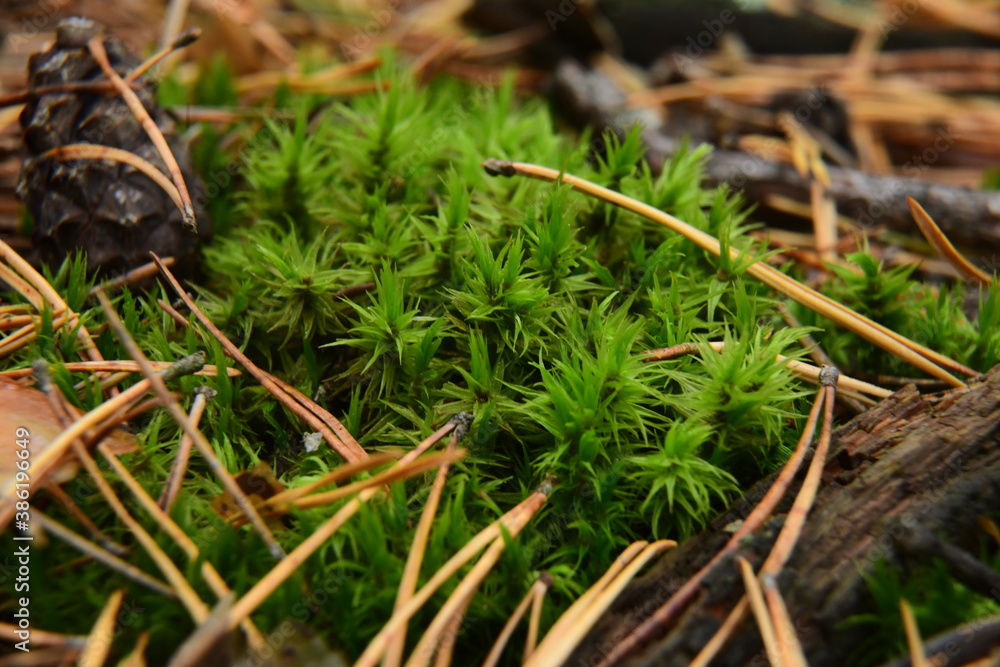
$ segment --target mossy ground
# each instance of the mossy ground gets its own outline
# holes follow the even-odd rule
[[[474,414],[466,458],[449,477],[422,571],[427,577],[478,530],[521,500],[549,474],[559,481],[543,511],[510,546],[468,611],[457,649],[463,665],[482,658],[507,616],[542,569],[555,579],[542,627],[597,578],[632,539],[690,536],[741,490],[781,464],[796,441],[812,390],[774,361],[776,353],[800,358],[805,353],[774,311],[775,296],[735,266],[632,214],[594,203],[558,184],[488,177],[480,163],[491,156],[558,167],[632,195],[752,253],[746,208],[732,191],[702,188],[699,167],[704,150],[683,150],[655,178],[641,163],[638,136],[607,142],[607,155],[596,162],[589,154],[592,136],[569,138],[557,130],[544,100],[517,100],[509,83],[494,93],[441,78],[421,88],[391,63],[374,76],[391,81],[388,90],[340,102],[282,92],[274,102],[296,120],[268,122],[258,133],[243,129],[247,144],[236,154],[219,149],[219,128],[204,127],[195,152],[210,192],[218,236],[206,250],[197,298],[219,327],[257,363],[327,405],[368,450],[412,446],[459,411]],[[393,486],[387,498],[370,502],[253,616],[265,631],[290,617],[318,629],[334,645],[356,657],[390,615],[411,538],[433,474]],[[825,285],[825,292],[894,329],[981,371],[1000,361],[1000,302],[996,288],[982,292],[978,323],[965,317],[961,287],[929,288],[902,270],[886,271],[869,255],[856,256],[863,276],[837,271]],[[236,378],[183,378],[171,387],[188,398],[203,383],[216,390],[201,427],[231,472],[267,462],[287,486],[303,485],[341,462],[328,448],[307,454],[302,443],[304,427],[247,375]],[[238,593],[245,591],[274,564],[253,532],[224,525],[209,504],[222,489],[196,455],[173,515]],[[33,600],[35,617],[64,632],[86,633],[110,591],[128,584],[96,564],[70,565],[75,553],[57,542],[38,552],[37,571],[53,583]],[[169,361],[203,348],[220,368],[233,365],[197,323],[182,329],[155,304],[172,296],[158,288],[148,293],[124,291],[114,303],[149,357]],[[153,630],[153,655],[167,655],[194,627],[180,605],[130,585],[120,648],[131,646],[139,629]],[[180,434],[165,413],[136,423],[143,450],[127,459],[131,470],[155,497],[166,478]],[[909,374],[896,360],[828,324],[798,312],[841,367]],[[26,366],[39,356],[54,363],[56,379],[69,396],[76,381],[57,366],[77,356],[72,335],[50,332],[4,367]],[[167,80],[161,94],[165,102],[227,103],[232,90],[224,68],[215,64],[189,93]],[[82,475],[68,489],[97,524],[126,545],[133,540]],[[94,330],[104,321],[77,267],[67,267],[54,282]],[[336,510],[335,506],[296,512],[276,534],[286,549],[296,545]],[[652,365],[641,362],[644,349],[723,339],[727,348]],[[106,331],[97,344],[108,359],[128,358],[119,343]],[[193,564],[186,571],[205,600],[214,599]],[[156,568],[138,548],[132,560],[149,572]],[[102,399],[92,388],[80,402],[92,406]],[[161,534],[163,547],[181,563],[181,555]],[[411,627],[427,624],[427,611]]]

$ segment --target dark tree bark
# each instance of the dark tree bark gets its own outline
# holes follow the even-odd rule
[[[1000,598],[996,572],[972,558],[983,532],[977,525],[978,516],[995,516],[1000,506],[1000,365],[967,389],[921,397],[913,386],[905,387],[876,407],[835,431],[820,490],[792,557],[778,581],[811,667],[843,666],[854,648],[868,635],[864,627],[839,627],[839,623],[852,615],[872,611],[872,603],[863,577],[880,558],[894,566],[942,557],[955,577],[979,592]],[[767,478],[702,533],[669,553],[644,577],[631,584],[566,665],[598,665],[616,643],[638,625],[718,551],[728,538],[727,525],[746,516],[771,483]],[[617,665],[686,665],[712,636],[745,591],[734,559],[722,562],[706,579],[696,598],[675,623]],[[750,617],[741,624],[713,665],[767,665],[756,623]],[[773,518],[760,531],[744,540],[739,553],[758,568],[772,546],[794,491],[793,487]]]
[[[905,199],[909,196],[918,201],[953,243],[973,249],[974,254],[987,255],[984,265],[988,272],[995,269],[996,251],[1000,249],[1000,192],[978,190],[923,181],[913,178],[867,174],[857,170],[830,166],[828,170],[831,182],[828,190],[840,213],[856,220],[863,226],[883,225],[893,230],[913,234],[919,233]],[[598,132],[609,129],[621,136],[636,122],[643,126],[643,140],[647,149],[646,158],[654,172],[658,172],[680,145],[674,130],[666,126],[659,113],[647,108],[627,108],[625,93],[615,81],[600,71],[586,68],[572,60],[565,60],[556,68],[553,78],[553,93],[560,106],[580,123],[593,126]],[[764,204],[768,195],[780,195],[802,202],[809,202],[810,183],[791,166],[759,156],[732,150],[713,149],[705,166],[705,178],[710,185],[725,183],[743,191],[749,201]]]

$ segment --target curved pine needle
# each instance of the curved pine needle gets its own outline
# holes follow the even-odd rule
[[[546,634],[546,638],[550,635],[558,636],[564,634],[576,621],[579,617],[621,572],[631,562],[649,545],[647,541],[636,541],[629,545],[616,559],[604,574],[559,617]]]
[[[536,584],[535,589],[528,626],[528,632],[525,642],[524,659],[529,658],[533,654],[537,647],[541,619],[541,615],[546,593],[553,582],[550,575],[546,572],[542,572],[542,576]]]
[[[105,160],[122,163],[132,167],[146,176],[167,193],[177,208],[183,212],[184,203],[175,184],[150,162],[131,152],[113,147],[95,144],[69,144],[51,149],[42,154],[40,158],[50,158],[58,161],[87,160]]]
[[[111,65],[104,46],[104,37],[96,34],[88,43],[88,49],[107,77],[115,87],[136,119],[144,129],[166,168],[176,189],[181,203],[180,207],[185,227],[193,232],[197,232],[197,223],[193,205],[183,175],[175,158],[160,129],[152,119],[137,95],[115,70]]]
[[[863,316],[785,275],[763,262],[756,261],[747,267],[746,272],[790,298],[822,315],[929,374],[947,381],[954,386],[964,388],[966,384],[944,369],[948,368],[975,377],[978,373]],[[581,178],[552,169],[531,164],[491,159],[482,164],[490,175],[514,176],[521,175],[549,182],[563,182],[580,192],[635,213],[675,231],[705,250],[719,257],[722,250],[720,242],[710,235],[677,218],[644,203]],[[739,260],[742,254],[737,248],[729,247],[729,253],[734,260]]]
[[[348,462],[352,462],[365,459],[368,455],[347,430],[335,417],[319,407],[317,404],[257,366],[234,344],[215,325],[194,302],[163,262],[156,254],[151,252],[151,256],[165,278],[187,307],[198,318],[208,331],[221,345],[226,354],[240,364],[278,400],[293,413],[322,434],[327,443]]]
[[[907,201],[912,217],[925,238],[939,255],[956,269],[963,277],[972,282],[982,285],[989,285],[995,283],[994,278],[973,265],[957,250],[922,206],[909,195]]]

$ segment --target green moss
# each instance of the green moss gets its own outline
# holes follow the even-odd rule
[[[538,572],[546,568],[556,580],[545,614],[549,621],[600,575],[623,545],[636,538],[690,536],[739,491],[784,460],[796,439],[807,392],[774,357],[803,355],[794,331],[778,328],[767,288],[742,276],[747,263],[715,259],[684,239],[626,213],[587,200],[558,184],[487,177],[479,163],[490,156],[558,166],[651,203],[748,251],[743,201],[730,191],[700,187],[704,150],[678,152],[658,177],[636,163],[641,151],[634,132],[597,164],[587,161],[586,144],[555,133],[550,112],[540,100],[515,101],[511,81],[494,93],[440,78],[422,89],[391,65],[377,75],[392,81],[387,90],[318,108],[316,98],[289,96],[294,122],[271,121],[247,138],[237,179],[204,173],[207,183],[224,181],[218,212],[228,221],[205,253],[205,278],[196,290],[203,309],[254,361],[308,394],[319,394],[368,450],[413,445],[459,411],[474,414],[467,456],[448,480],[422,573],[425,578],[485,525],[518,502],[551,473],[560,481],[542,512],[516,541],[473,602],[458,650],[465,663],[478,659]],[[387,619],[429,482],[429,476],[393,486],[390,497],[373,500],[254,615],[265,630],[291,616],[316,627],[355,657]],[[247,376],[227,377],[183,378],[172,387],[188,398],[199,383],[216,389],[201,426],[230,470],[248,469],[259,459],[273,465],[287,486],[300,486],[340,463],[328,449],[306,454],[300,440],[305,427]],[[863,277],[833,276],[829,294],[862,308],[861,289],[881,296],[867,311],[909,333],[925,313],[957,318],[927,339],[981,369],[1000,353],[1000,304],[995,289],[984,297],[979,326],[957,316],[961,293],[930,298],[904,271],[886,272],[868,262]],[[174,515],[239,594],[248,590],[273,564],[253,533],[221,524],[208,503],[221,487],[196,455]],[[115,302],[127,325],[152,359],[172,359],[204,347],[220,369],[231,365],[198,326],[179,328],[154,302],[173,297],[156,289],[147,295],[125,291]],[[53,587],[40,596],[53,629],[85,633],[109,591],[126,583],[95,565],[81,569],[83,595]],[[171,421],[159,413],[136,421],[144,447],[129,466],[154,496],[163,485],[179,435]],[[146,610],[117,646],[126,647],[140,629],[156,627],[163,645],[183,639],[191,627],[179,605],[134,592]],[[823,341],[838,362],[892,366],[885,355],[830,327]],[[56,363],[75,358],[77,343],[68,332],[47,333],[7,365],[22,366],[39,356]],[[640,361],[646,348],[725,339],[726,349],[652,365]],[[291,549],[337,509],[332,507],[295,512],[278,538]],[[73,264],[55,280],[92,325],[104,320],[92,302],[83,303],[87,283]],[[90,494],[83,508],[118,539],[132,543],[103,501]],[[55,543],[45,550],[47,568],[74,558],[69,549]],[[105,331],[97,342],[106,358],[126,358],[121,346]],[[205,599],[213,598],[193,566],[188,571]],[[433,610],[454,585],[453,581],[430,602]],[[219,163],[204,146],[205,165]],[[206,77],[225,76],[213,64]]]

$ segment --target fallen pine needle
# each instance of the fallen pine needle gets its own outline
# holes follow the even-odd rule
[[[557,636],[564,634],[568,629],[574,625],[581,614],[592,604],[594,599],[618,576],[620,572],[640,554],[649,544],[645,541],[636,541],[629,545],[616,559],[604,574],[558,618],[549,630],[546,636],[553,634]]]
[[[770,662],[776,667],[786,667],[778,643],[776,634],[763,594],[760,583],[754,573],[752,567],[745,558],[740,557],[738,561],[741,575],[746,589],[746,594],[755,618]]]
[[[134,535],[136,539],[142,546],[173,588],[177,596],[197,624],[203,621],[210,615],[208,608],[184,576],[163,550],[135,518],[134,519],[103,476],[97,464],[84,447],[75,444],[74,451],[102,495],[118,516]]]
[[[193,444],[193,440],[187,433],[183,433],[174,457],[174,460],[157,504],[168,514],[179,493],[182,482],[186,472]],[[189,412],[188,419],[192,428],[197,429],[208,400],[216,395],[216,391],[204,386],[195,390],[195,397]]]
[[[586,600],[585,605],[575,614],[572,622],[565,627],[565,631],[556,633],[549,631],[537,649],[525,662],[525,667],[542,667],[562,664],[612,603],[645,565],[654,557],[675,546],[676,542],[672,540],[659,540],[646,546],[610,581],[598,592]]]
[[[702,648],[689,665],[689,667],[707,667],[731,636],[743,619],[749,607],[749,599],[743,595],[739,601],[713,636]]]
[[[81,536],[62,524],[36,509],[32,513],[32,519],[37,520],[43,529],[82,553],[105,565],[123,576],[144,586],[155,592],[168,598],[175,598],[174,591],[165,583],[154,578],[95,543]]]
[[[152,119],[138,96],[114,69],[110,63],[104,45],[104,37],[99,34],[90,39],[87,46],[94,59],[117,90],[137,121],[142,126],[157,152],[175,186],[181,203],[180,208],[185,228],[193,232],[197,232],[197,222],[193,205],[181,170],[169,146],[160,129]]]
[[[834,301],[785,275],[763,262],[756,261],[747,266],[746,272],[788,297],[841,325],[865,339],[933,376],[947,381],[956,387],[966,387],[965,383],[955,377],[940,365],[974,377],[977,373],[940,354],[904,337]],[[677,218],[644,203],[588,181],[553,169],[530,164],[491,159],[482,164],[489,174],[508,176],[521,175],[549,182],[562,182],[583,193],[633,212],[677,232],[703,249],[717,256],[721,254],[722,248],[719,240]],[[735,261],[740,259],[742,254],[737,248],[729,247],[730,256]]]
[[[161,529],[172,538],[192,563],[199,562],[199,550],[193,539],[188,536],[167,513],[162,510],[106,444],[100,444],[97,449],[112,467],[142,506],[157,522]],[[200,569],[202,577],[219,599],[229,595],[231,591],[215,567],[208,560],[202,559]],[[242,628],[246,634],[249,647],[253,650],[261,650],[266,648],[266,640],[250,619],[243,620]]]
[[[428,662],[436,645],[440,642],[440,636],[452,617],[468,604],[478,587],[493,568],[507,546],[507,539],[516,537],[541,506],[552,490],[552,483],[547,481],[537,490],[535,495],[539,496],[538,501],[526,511],[522,512],[506,526],[507,535],[499,535],[468,574],[462,580],[441,608],[415,647],[410,658],[406,663],[406,667],[424,667]]]
[[[480,667],[495,667],[498,663],[500,658],[516,627],[530,607],[534,609],[536,601],[544,595],[553,582],[551,576],[544,571],[534,583],[511,615],[498,635],[487,657]],[[531,654],[527,652],[526,656]]]
[[[546,572],[543,572],[539,580],[534,587],[534,592],[528,626],[528,632],[526,638],[523,659],[528,659],[535,651],[537,647],[540,627],[542,610],[546,594],[553,582],[550,575]]]
[[[67,362],[60,365],[68,372],[118,372],[135,373],[142,372],[140,365],[134,361],[101,361]],[[17,379],[30,376],[33,372],[31,368],[24,368],[5,371],[0,371],[0,375],[12,379]],[[204,365],[201,369],[191,374],[198,376],[216,377],[218,373],[217,367],[213,365]],[[167,362],[149,361],[150,366],[156,371],[160,372],[171,366],[173,362]],[[242,375],[240,369],[226,368],[228,377],[234,377]]]
[[[838,390],[850,396],[866,402],[870,404],[874,404],[870,397],[885,398],[892,395],[892,391],[869,383],[846,376],[840,374],[837,386]],[[643,353],[649,355],[642,360],[648,362],[667,360],[700,351],[697,343],[684,343],[666,348],[648,350]],[[775,356],[778,363],[784,363],[793,373],[815,384],[819,384],[821,369],[811,364],[790,358],[780,354]],[[714,350],[721,353],[725,347],[725,343],[720,341],[714,341],[706,343]]]
[[[446,581],[478,553],[501,536],[503,530],[511,531],[513,526],[520,522],[525,515],[532,516],[546,500],[551,488],[543,485],[530,496],[481,531],[471,539],[431,577],[400,610],[396,611],[386,624],[372,640],[353,667],[373,667],[379,661],[387,647],[389,640],[402,624],[406,623],[430,598],[440,587]]]
[[[163,262],[154,252],[150,254],[167,281],[189,309],[202,323],[220,344],[227,355],[239,363],[274,396],[293,413],[322,434],[330,446],[349,462],[363,460],[367,455],[350,433],[331,415],[327,412],[328,417],[333,423],[332,430],[316,413],[318,407],[315,403],[300,395],[293,395],[281,386],[275,378],[258,367],[234,344],[225,336],[194,302]]]
[[[57,647],[71,649],[82,649],[86,644],[88,637],[81,635],[71,635],[42,630],[32,626],[30,632],[30,642],[36,646],[43,647]],[[17,633],[25,632],[18,625],[0,622],[0,640],[12,644],[24,640]]]
[[[119,662],[117,667],[146,667],[145,653],[151,634],[147,631],[142,631],[140,634],[132,651]]]
[[[980,285],[987,285],[994,284],[994,278],[973,265],[957,250],[922,206],[911,197],[907,197],[907,202],[912,216],[924,237],[939,255],[955,268],[964,278]]]
[[[601,664],[611,666],[674,619],[694,597],[705,578],[725,558],[736,551],[742,539],[759,528],[782,499],[790,486],[804,459],[815,432],[819,416],[825,404],[826,388],[822,387],[818,392],[795,449],[764,496],[719,552],[681,586],[674,594],[637,628],[618,643]],[[730,624],[728,619],[719,632]],[[701,652],[706,653],[707,646]],[[709,645],[715,644],[714,639]],[[736,609],[730,615],[736,614]]]
[[[65,313],[68,317],[67,326],[76,331],[76,335],[81,344],[81,354],[93,361],[99,361],[104,360],[92,340],[89,332],[84,324],[80,320],[78,314],[70,310],[65,302],[59,294],[37,270],[7,244],[0,239],[0,256],[10,267],[21,275],[49,304],[53,313]]]
[[[124,591],[120,589],[112,593],[109,597],[90,634],[77,663],[78,667],[101,667],[105,661],[110,652],[115,633],[118,613],[123,597]]]
[[[900,610],[903,619],[907,643],[911,658],[912,667],[930,667],[919,632],[916,620],[911,607],[905,598],[900,598],[899,602]]]
[[[446,462],[439,467],[421,514],[406,561],[395,601],[394,611],[401,609],[412,596],[416,588],[419,575],[430,533],[449,470],[449,463]],[[383,663],[383,667],[397,667],[402,661],[406,637],[406,628],[404,624],[391,639]],[[454,430],[445,451],[453,451],[460,436],[468,429],[463,429],[461,433]]]
[[[167,388],[163,377],[155,372],[146,357],[127,330],[105,294],[102,290],[96,293],[109,324],[129,354],[140,366],[155,393],[163,401],[168,412],[184,434],[192,439],[211,470],[230,494],[264,542],[272,556],[279,559],[284,557],[284,552],[267,525],[233,477],[219,459],[211,445],[202,433],[191,424],[186,413],[182,409]]]
[[[805,478],[772,549],[760,570],[761,579],[773,584],[785,562],[791,554],[814,498],[829,447],[832,423],[832,414],[835,398],[835,389],[838,372],[834,367],[826,366],[822,377],[823,385],[810,414],[810,423],[814,424],[820,408],[824,408],[824,418],[821,435]],[[747,609],[745,595],[731,612],[721,628],[702,650],[695,661],[699,665],[707,665],[722,646],[733,629],[742,619]],[[779,645],[778,661],[771,659],[776,664],[785,664],[785,656],[792,655],[792,665],[797,665],[799,659],[804,662],[801,649],[793,630],[787,630],[786,634],[790,637],[788,646]],[[777,615],[788,615],[775,586],[775,591],[771,598],[782,607],[776,610]],[[753,609],[759,625],[761,624],[757,609]],[[762,635],[765,628],[761,625]]]
[[[41,157],[63,162],[77,160],[105,160],[125,164],[135,169],[149,178],[168,195],[177,208],[183,212],[185,208],[185,204],[176,185],[149,161],[131,152],[114,147],[95,144],[68,144],[54,148],[43,153]]]
[[[234,604],[229,617],[230,628],[234,628],[242,620],[246,618],[320,547],[331,537],[367,502],[378,492],[378,488],[367,488],[356,495],[290,553],[260,580],[241,598]],[[404,458],[395,467],[411,463]],[[461,449],[455,455],[464,455]],[[412,471],[416,469],[411,467],[407,470]]]
[[[786,605],[778,587],[776,577],[764,574],[760,579],[765,599],[778,640],[778,647],[782,662],[788,667],[808,667],[802,648]]]

